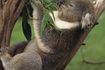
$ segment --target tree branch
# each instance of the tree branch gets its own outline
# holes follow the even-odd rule
[[[10,45],[10,41],[12,30],[14,26],[16,21],[20,14],[25,4],[28,0],[0,0],[0,48],[3,47],[8,47]],[[0,60],[0,70],[4,70],[2,64]]]
[[[26,2],[27,1],[29,0],[8,0],[3,4],[3,8],[0,8],[0,13],[1,11],[0,15],[0,19],[1,17],[0,22],[0,47],[4,47],[9,46],[10,42],[11,33],[16,21],[20,14]]]
[[[105,64],[105,61],[95,62],[87,60],[83,60],[82,62],[86,64],[95,65]]]

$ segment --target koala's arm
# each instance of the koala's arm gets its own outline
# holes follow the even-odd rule
[[[9,50],[8,51],[11,56],[14,56],[15,55],[23,52],[28,43],[27,41],[22,41],[24,42],[21,42],[15,45],[11,46]]]

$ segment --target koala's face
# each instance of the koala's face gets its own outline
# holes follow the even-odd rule
[[[76,10],[75,6],[76,8],[76,5],[74,4],[68,4],[66,5],[62,5],[60,6],[58,12],[59,10],[59,15],[58,13],[59,18],[66,21],[71,22],[79,21],[81,17],[82,14],[81,11]]]
[[[83,17],[84,12],[87,12],[85,11],[89,12],[90,9],[91,11],[91,9],[88,4],[89,3],[83,0],[78,1],[80,0],[68,0],[66,1],[60,5],[59,6],[58,10],[59,12],[58,16],[59,16],[60,19],[65,21],[72,22],[81,21],[82,15]]]

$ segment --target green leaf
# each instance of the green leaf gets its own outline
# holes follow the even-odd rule
[[[29,26],[28,20],[29,16],[27,10],[27,8],[25,6],[22,13],[22,26],[23,32],[27,40],[30,41],[31,39],[32,34],[30,24]]]
[[[41,24],[41,35],[42,35],[45,29],[47,24],[46,25],[47,21],[45,16],[44,16],[42,21]]]
[[[44,14],[41,24],[41,35],[42,35],[46,27],[47,26],[54,29],[55,28],[53,19],[51,17],[49,14],[49,11],[48,10],[44,10]]]
[[[47,26],[51,28],[51,29],[55,29],[56,28],[54,24],[54,22],[50,15],[49,14],[50,12],[55,20],[54,14],[53,11],[54,9],[55,11],[57,6],[54,0],[41,0],[41,2],[43,5],[45,9],[44,10],[44,14],[41,25],[41,30],[40,28],[41,35],[42,35],[46,27]]]
[[[54,0],[41,0],[42,5],[43,3],[44,8],[48,9],[46,10],[52,9],[53,10],[57,9],[57,7],[56,9],[57,5]]]
[[[31,32],[31,28],[29,24],[28,25],[28,21],[26,21],[24,22],[23,20],[22,25],[23,32],[27,40],[30,41],[31,39],[32,33]]]

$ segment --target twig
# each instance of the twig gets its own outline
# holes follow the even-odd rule
[[[105,61],[97,62],[95,62],[87,60],[84,60],[81,62],[92,65],[96,65],[105,64]]]

